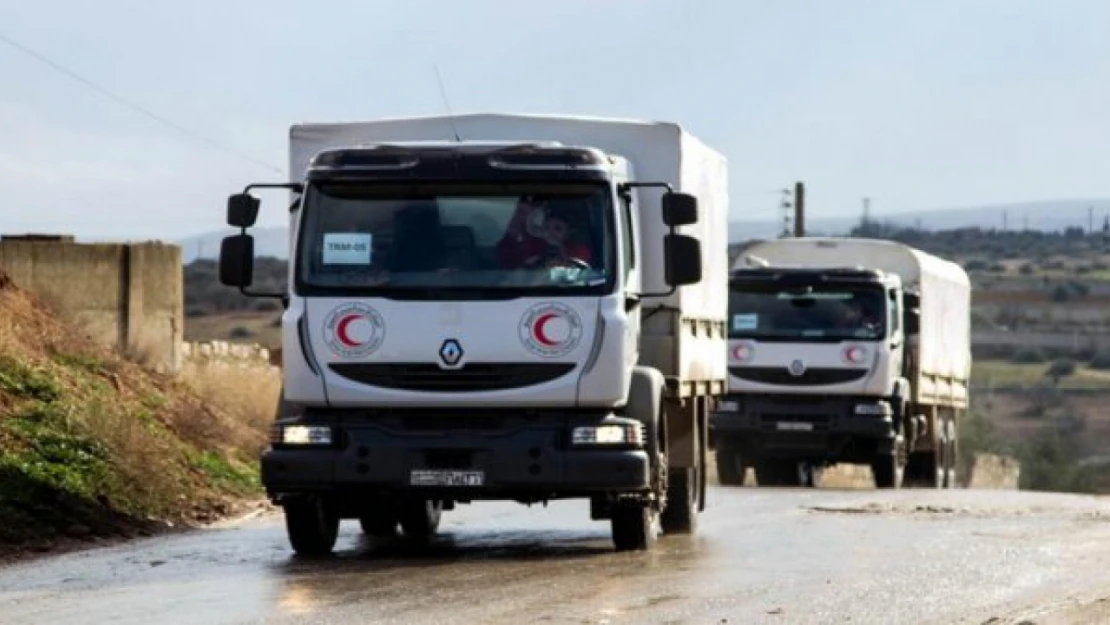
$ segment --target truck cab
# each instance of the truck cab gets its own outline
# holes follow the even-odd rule
[[[619,154],[552,141],[413,141],[336,146],[314,152],[301,181],[285,185],[293,194],[289,283],[283,297],[283,398],[269,447],[261,458],[263,484],[272,500],[284,508],[290,540],[296,552],[311,554],[331,551],[340,519],[358,518],[364,531],[375,536],[432,534],[443,511],[477,500],[512,500],[527,504],[565,498],[590,499],[592,518],[611,520],[614,542],[619,549],[647,548],[654,540],[654,523],[662,516],[694,513],[699,500],[669,487],[666,415],[667,375],[643,363],[641,311],[655,294],[645,287],[644,267],[655,261],[663,269],[670,291],[701,280],[701,242],[675,229],[698,221],[698,198],[673,191],[667,182],[636,182],[633,163]],[[245,230],[256,221],[259,204],[250,187],[229,199],[228,222],[243,231],[226,239],[221,254],[221,281],[250,293],[253,242]]]

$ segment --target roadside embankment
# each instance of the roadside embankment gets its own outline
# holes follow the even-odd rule
[[[173,375],[155,372],[103,346],[64,314],[54,310],[0,272],[0,555],[60,548],[70,544],[153,533],[167,528],[203,524],[256,505],[260,497],[256,459],[266,440],[266,428],[272,417],[280,380],[268,363],[189,358],[181,372]]]

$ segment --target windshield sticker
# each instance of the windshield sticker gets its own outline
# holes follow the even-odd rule
[[[325,233],[323,239],[323,265],[370,265],[372,260],[372,234],[366,233]]]
[[[570,353],[580,342],[583,331],[581,319],[574,309],[559,303],[541,303],[532,307],[525,312],[518,327],[518,335],[524,346],[532,353],[544,357],[559,357]]]
[[[333,353],[341,357],[354,358],[365,356],[375,351],[385,339],[385,327],[381,314],[371,307],[360,303],[353,303],[338,307],[327,316],[324,322],[324,340]]]
[[[737,314],[733,315],[732,324],[733,331],[753,330],[758,327],[758,314],[751,313],[749,314]]]

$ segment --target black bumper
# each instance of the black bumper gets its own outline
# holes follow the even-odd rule
[[[566,416],[519,421],[499,428],[464,431],[405,429],[403,419],[386,423],[358,422],[339,425],[340,443],[334,448],[270,448],[261,456],[262,481],[270,497],[328,491],[393,494],[422,492],[431,497],[465,500],[498,499],[536,499],[585,496],[592,494],[642,492],[649,490],[650,465],[647,451],[640,449],[577,448],[570,445],[570,430],[575,425],[599,423],[597,419],[587,420]],[[481,486],[413,484],[413,471],[444,471],[459,475],[482,474]]]
[[[878,402],[874,398],[834,397],[745,396],[725,398],[724,402],[736,402],[736,411],[718,411],[710,418],[716,447],[729,447],[749,457],[794,457],[839,461],[864,461],[891,444],[896,435],[894,418],[889,406]],[[860,404],[874,406],[874,414],[858,414],[856,408]]]

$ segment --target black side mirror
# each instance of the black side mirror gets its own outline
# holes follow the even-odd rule
[[[662,197],[663,220],[666,225],[673,227],[698,223],[698,203],[696,197],[689,194],[673,192],[667,192]]]
[[[248,193],[233,194],[229,197],[227,207],[227,222],[230,226],[242,228],[247,228],[253,226],[257,219],[260,204],[260,200],[252,196]]]
[[[913,309],[907,309],[904,322],[905,331],[907,335],[915,335],[919,334],[920,324],[920,310],[915,308]]]
[[[700,282],[702,278],[702,257],[700,241],[696,238],[684,235],[665,235],[664,240],[665,262],[665,279],[668,285],[676,287]]]
[[[225,237],[222,241],[220,251],[219,270],[219,277],[222,284],[229,286],[243,288],[250,286],[253,280],[254,241],[251,235],[242,234]]]

